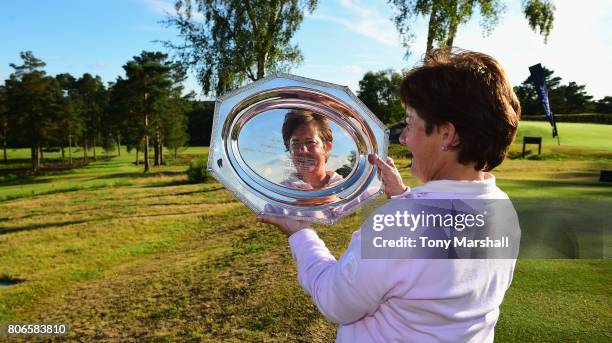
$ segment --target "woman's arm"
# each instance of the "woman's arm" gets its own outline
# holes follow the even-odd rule
[[[304,229],[290,236],[289,241],[293,256],[297,264],[299,283],[312,298],[321,313],[332,322],[340,324],[347,324],[360,319],[375,312],[392,286],[391,282],[392,276],[387,274],[388,266],[388,260],[369,260],[361,259],[360,252],[361,244],[359,231],[354,233],[350,244],[343,256],[337,261],[313,229]]]

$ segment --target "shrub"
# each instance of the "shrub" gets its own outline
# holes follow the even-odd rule
[[[187,172],[188,180],[193,183],[202,183],[206,182],[210,180],[210,176],[207,170],[207,164],[205,159],[201,157],[196,158],[190,161],[189,166],[186,172]]]
[[[411,152],[407,150],[408,149],[404,146],[400,144],[390,144],[388,147],[388,156],[392,157],[394,159],[404,159],[411,158],[412,156]]]
[[[555,118],[557,122],[587,123],[612,124],[612,114],[590,113],[586,113],[584,114],[555,114]],[[527,121],[548,121],[547,117],[543,115],[539,115],[533,116],[529,115],[523,115],[520,120]]]

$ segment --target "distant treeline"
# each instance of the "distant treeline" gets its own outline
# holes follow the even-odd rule
[[[29,52],[21,52],[22,65],[10,64],[14,71],[0,88],[0,138],[6,164],[8,148],[27,147],[31,149],[32,170],[38,171],[45,151],[51,148],[60,148],[63,161],[73,162],[72,150],[65,147],[82,146],[83,162],[97,158],[97,147],[120,154],[122,145],[136,152],[137,163],[141,152],[144,156],[144,171],[149,170],[149,152],[152,148],[154,165],[164,164],[164,147],[175,153],[185,145],[206,146],[210,144],[214,106],[213,101],[197,101],[193,92],[183,96],[183,82],[186,77],[186,68],[179,63],[169,61],[165,53],[144,51],[123,66],[126,75],[104,85],[100,77],[86,73],[78,78],[66,73],[50,76],[43,70],[45,63]],[[597,101],[585,92],[585,86],[571,82],[562,86],[560,77],[554,77],[552,71],[544,68],[552,110],[559,114],[558,121],[610,123],[612,116],[612,96],[607,96]],[[404,110],[399,97],[399,87],[403,78],[401,73],[390,70],[367,72],[359,83],[358,97],[388,126],[403,121]],[[514,89],[522,105],[523,119],[542,120],[542,108],[529,78]],[[90,147],[94,156],[88,156]],[[589,112],[593,114],[574,115]]]
[[[612,114],[596,113],[584,113],[582,114],[555,114],[555,120],[558,122],[585,123],[592,123],[605,124],[612,125]],[[522,116],[520,120],[531,121],[550,121],[545,115],[538,115],[532,116],[526,115],[528,116]]]
[[[183,83],[187,74],[180,65],[170,62],[167,55],[159,52],[143,52],[123,65],[126,76],[104,85],[101,78],[87,73],[78,78],[66,73],[50,76],[43,70],[45,63],[29,52],[21,52],[22,65],[10,64],[14,71],[0,88],[0,137],[4,151],[3,161],[7,162],[7,147],[31,147],[32,171],[38,171],[46,148],[57,147],[61,149],[63,159],[73,164],[72,148],[65,151],[65,147],[81,146],[85,164],[90,158],[97,159],[96,147],[102,147],[107,151],[116,150],[119,155],[123,144],[129,150],[136,150],[136,162],[140,151],[144,156],[144,170],[149,170],[149,151],[152,146],[154,166],[164,164],[164,146],[175,153],[189,142],[188,130],[193,133],[193,141],[206,142],[207,128],[199,132],[195,126],[199,122],[206,125],[206,114],[210,112],[208,105],[193,100],[194,94],[183,95]],[[88,156],[89,147],[93,148],[93,156]],[[189,117],[193,118],[192,126],[188,128]]]
[[[612,96],[607,96],[594,102],[593,96],[586,94],[585,85],[578,85],[574,81],[562,86],[560,77],[553,76],[553,71],[544,68],[549,94],[551,110],[555,113],[562,113],[559,121],[609,123],[612,116]],[[403,121],[404,111],[399,96],[399,88],[403,78],[402,73],[390,69],[376,72],[367,72],[359,83],[358,96],[379,119],[389,125]],[[513,88],[521,104],[523,119],[528,118],[535,120],[543,116],[543,110],[530,77],[520,85]],[[573,115],[582,113],[594,113],[589,115]]]

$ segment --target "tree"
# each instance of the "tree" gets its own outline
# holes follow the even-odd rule
[[[72,165],[72,147],[75,141],[80,138],[84,127],[84,120],[81,112],[84,107],[76,92],[76,79],[71,75],[66,73],[56,75],[56,79],[63,91],[63,114],[60,118],[58,134],[62,152],[62,159],[64,159],[64,143],[67,143],[68,147],[68,156],[69,164]]]
[[[476,9],[478,10],[481,18],[481,25],[485,35],[490,34],[499,21],[501,15],[506,7],[498,0],[388,0],[395,10],[394,22],[402,38],[402,43],[407,50],[406,56],[410,54],[411,44],[414,38],[413,25],[416,19],[421,16],[429,17],[426,53],[430,52],[433,48],[434,43],[443,48],[451,48],[460,26],[470,21]],[[545,43],[553,27],[555,6],[548,0],[522,0],[523,12],[531,29],[543,35]]]
[[[595,103],[595,108],[596,112],[603,113],[612,114],[612,96],[605,96],[605,97],[599,100]]]
[[[177,0],[175,3],[176,15],[167,17],[166,25],[177,27],[185,41],[181,46],[170,42],[165,42],[166,46],[172,48],[184,65],[191,67],[195,71],[205,94],[219,94],[237,87],[249,79],[253,81],[263,78],[267,72],[285,70],[302,61],[302,55],[297,45],[291,44],[291,39],[303,20],[305,10],[312,12],[317,4],[318,0],[196,0],[196,8],[205,20],[199,21],[194,18],[192,0]]]
[[[388,124],[401,121],[404,116],[404,110],[400,98],[400,86],[403,78],[401,74],[390,69],[377,72],[367,72],[359,83],[358,97],[383,123]]]
[[[31,146],[31,159],[33,172],[37,172],[40,168],[42,156],[42,144],[49,139],[57,128],[57,114],[60,113],[59,106],[62,100],[62,92],[58,82],[54,78],[46,76],[44,71],[40,70],[46,64],[34,56],[30,51],[19,53],[24,63],[20,65],[10,64],[14,71],[5,83],[6,87],[7,107],[10,125],[23,141]]]
[[[106,127],[112,134],[117,136],[116,141],[120,155],[121,142],[125,143],[128,153],[135,148],[136,151],[136,158],[135,165],[139,164],[139,153],[142,149],[142,144],[144,132],[142,122],[142,100],[137,90],[130,88],[134,80],[130,80],[119,77],[109,88],[109,101],[107,109],[107,119],[111,124]]]
[[[118,77],[115,83],[109,83],[108,92],[108,100],[107,107],[105,111],[105,122],[106,122],[104,135],[111,136],[117,145],[118,156],[121,156],[121,145],[122,139],[129,147],[128,151],[133,147],[131,140],[136,134],[129,123],[137,120],[130,120],[132,113],[130,102],[130,92],[128,88],[127,80]],[[140,137],[135,139],[139,140]]]
[[[6,90],[4,86],[0,86],[0,137],[2,137],[3,155],[3,161],[5,164],[8,163],[7,156],[7,151],[8,129],[8,114],[7,107]]]
[[[553,71],[543,67],[546,85],[548,90],[550,107],[553,112],[566,114],[575,113],[582,113],[590,111],[593,108],[592,97],[586,93],[585,85],[579,85],[575,82],[571,81],[566,86],[561,84],[562,78],[555,76]],[[514,87],[515,92],[521,104],[522,112],[526,115],[539,115],[543,114],[543,109],[532,82],[532,78],[530,75],[521,85]]]
[[[11,63],[8,65],[14,69],[14,73],[12,74],[15,78],[19,79],[26,75],[31,74],[35,72],[40,72],[44,74],[40,69],[46,66],[46,63],[39,59],[35,57],[31,51],[26,51],[24,52],[20,52],[20,57],[24,63],[22,65],[18,65]]]
[[[94,160],[97,160],[96,150],[96,146],[99,141],[102,117],[106,104],[106,91],[100,77],[85,73],[76,81],[74,89],[75,96],[78,100],[78,104],[81,106],[80,111],[84,124],[82,141],[84,152],[84,161],[88,162],[88,153],[89,141],[93,147]]]
[[[192,101],[191,108],[187,113],[188,123],[187,131],[190,138],[189,144],[197,146],[209,146],[211,140],[214,112],[214,101]]]
[[[170,96],[166,110],[166,114],[163,119],[162,127],[163,133],[163,144],[173,151],[174,159],[177,158],[178,149],[186,145],[189,140],[189,136],[187,132],[188,118],[186,114],[191,108],[191,104],[195,95],[192,91],[185,96],[182,96],[184,88],[182,84],[186,78],[186,70],[179,65],[175,64],[172,69],[172,80],[173,84],[171,90]],[[160,145],[160,159],[162,158],[161,143]]]
[[[561,99],[561,103],[558,110],[558,113],[580,113],[589,112],[592,108],[592,96],[587,94],[585,88],[586,85],[579,85],[575,82],[571,81],[566,85],[561,86],[554,91],[559,94]]]
[[[172,84],[170,63],[166,61],[168,56],[160,52],[149,52],[143,51],[140,56],[136,56],[123,67],[127,76],[124,86],[125,90],[129,90],[128,109],[136,118],[140,117],[139,121],[130,123],[136,128],[135,132],[144,139],[144,171],[148,172],[150,168],[149,163],[149,138],[155,134],[156,156],[161,151],[159,147],[162,143],[161,128],[163,114],[170,94]],[[156,157],[156,165],[160,162]]]
[[[513,88],[521,104],[522,113],[525,115],[530,115],[543,114],[543,108],[537,96],[532,77],[530,76],[520,85]],[[561,78],[553,75],[554,71],[550,70],[543,66],[543,69],[546,85],[549,92],[549,100],[552,110],[556,112],[556,107],[552,107],[554,98],[557,94],[552,94],[552,90],[556,89],[561,84]]]

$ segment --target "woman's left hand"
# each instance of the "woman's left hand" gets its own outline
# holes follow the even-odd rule
[[[403,182],[403,180],[399,171],[395,165],[393,159],[388,156],[386,161],[380,159],[376,154],[371,154],[367,156],[369,162],[378,166],[380,175],[381,175],[384,186],[384,190],[388,197],[396,196],[401,194],[405,192],[407,188]]]
[[[285,217],[281,217],[262,214],[256,216],[256,220],[259,222],[270,224],[275,226],[288,236],[290,236],[294,233],[303,229],[310,227],[309,223],[305,221],[301,221],[290,219]]]

